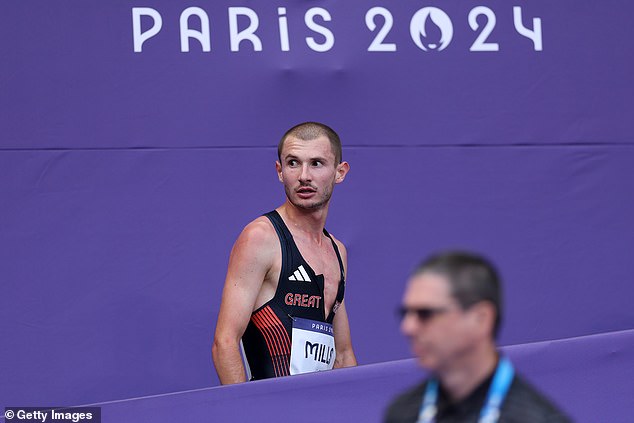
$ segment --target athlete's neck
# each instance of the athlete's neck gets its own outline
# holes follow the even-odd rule
[[[447,392],[453,402],[458,402],[470,395],[477,387],[493,373],[497,365],[499,358],[495,346],[492,342],[491,344],[483,345],[480,350],[471,355],[461,362],[444,371],[438,373],[438,377],[443,387]]]
[[[278,213],[280,214],[289,229],[303,232],[315,239],[316,241],[321,242],[322,237],[328,212],[328,204],[315,210],[302,209],[295,206],[287,200],[283,205],[277,208]]]

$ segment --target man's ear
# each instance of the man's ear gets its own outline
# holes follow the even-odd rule
[[[481,334],[486,336],[493,335],[493,329],[495,324],[496,314],[494,305],[489,301],[480,301],[470,307],[470,314],[472,315],[474,324],[474,330],[478,331]]]
[[[336,171],[336,176],[335,183],[342,183],[350,169],[350,166],[348,162],[343,161],[337,166]]]
[[[278,161],[275,162],[276,171],[278,175],[278,178],[280,182],[283,182],[282,175],[282,166],[280,162]]]

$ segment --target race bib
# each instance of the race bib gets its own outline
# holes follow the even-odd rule
[[[327,323],[307,319],[297,318],[293,318],[292,338],[290,364],[290,374],[292,375],[325,370],[329,370],[333,368],[336,356],[335,345],[332,325]]]

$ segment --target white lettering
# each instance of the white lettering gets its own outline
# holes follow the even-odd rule
[[[390,31],[393,25],[393,17],[391,13],[388,9],[381,7],[373,7],[366,13],[365,20],[366,25],[370,31],[374,31],[377,26],[375,22],[375,17],[379,15],[384,18],[384,24],[377,34],[373,41],[368,48],[368,51],[382,52],[395,51],[397,50],[395,43],[383,43],[387,35]]]
[[[430,6],[421,8],[412,15],[409,25],[411,39],[418,48],[426,52],[441,51],[447,48],[452,40],[454,32],[452,19],[442,9]],[[256,11],[248,7],[228,7],[230,51],[237,52],[246,47],[241,44],[245,41],[252,45],[252,51],[259,52],[263,50],[263,43],[259,34],[260,20]],[[210,19],[206,11],[199,7],[186,7],[180,15],[180,52],[190,52],[192,39],[198,40],[203,52],[211,52]],[[398,23],[388,8],[378,6],[369,8],[365,14],[365,24],[373,37],[367,48],[367,52],[397,52],[397,43],[387,41],[392,31]],[[491,8],[484,6],[477,6],[469,11],[467,22],[475,34],[475,39],[468,50],[474,52],[499,52],[501,43],[491,41],[497,22],[496,14]],[[335,43],[335,34],[326,24],[334,19],[326,8],[312,7],[307,10],[303,17],[306,28],[315,34],[305,37],[306,45],[313,51],[321,53],[332,50]],[[133,46],[136,53],[143,52],[145,42],[159,34],[163,27],[163,19],[158,10],[148,7],[132,7]],[[541,18],[532,18],[532,28],[524,26],[522,18],[523,8],[516,5],[513,9],[513,23],[518,34],[531,40],[535,51],[543,51]],[[291,50],[291,37],[287,7],[281,6],[277,8],[277,26],[280,50],[287,53]],[[310,297],[308,305],[300,304],[302,306],[311,306],[320,299]],[[190,22],[192,15],[197,17],[194,23]],[[266,28],[275,31],[272,27]]]
[[[325,40],[323,44],[317,43],[313,37],[306,37],[306,43],[313,51],[320,52],[325,52],[331,49],[334,45],[335,40],[334,35],[329,29],[314,22],[315,16],[320,16],[323,20],[328,22],[332,20],[330,13],[325,9],[317,7],[308,10],[305,15],[305,23],[308,28],[315,32],[324,36]]]
[[[36,420],[34,419],[40,420],[44,423],[48,417],[48,413],[44,411],[38,410],[30,411],[28,412],[20,408],[15,414],[18,420]]]
[[[231,51],[235,52],[239,51],[239,46],[242,41],[249,41],[253,44],[254,51],[262,51],[262,44],[260,38],[254,34],[259,25],[259,19],[257,14],[252,9],[245,7],[229,7],[229,14],[230,36]],[[249,26],[242,31],[238,32],[238,24],[237,20],[239,15],[246,16],[249,20]]]
[[[516,29],[519,34],[528,38],[533,41],[535,51],[543,51],[542,42],[541,19],[539,18],[533,18],[533,30],[528,29],[523,25],[522,18],[522,8],[517,6],[513,7],[514,25]]]
[[[192,38],[197,39],[200,43],[204,52],[208,52],[211,51],[210,37],[209,20],[205,11],[198,7],[189,7],[183,11],[180,17],[181,52],[189,52],[189,39]],[[200,19],[201,27],[200,31],[188,28],[188,23],[189,19],[192,15],[196,15]]]
[[[278,18],[279,23],[280,45],[282,51],[289,51],[290,47],[288,31],[288,26],[286,14],[286,8],[280,6],[278,9],[279,20]]]
[[[499,43],[487,43],[486,41],[496,25],[496,16],[492,10],[483,6],[478,6],[471,10],[468,17],[469,24],[472,30],[476,31],[479,27],[477,20],[479,16],[483,15],[488,19],[482,31],[476,39],[470,49],[470,51],[499,51]]]
[[[53,410],[52,413],[52,420],[70,420],[77,423],[83,420],[92,420],[92,413],[76,412],[60,412]]]
[[[132,7],[133,23],[133,29],[134,51],[137,52],[141,52],[144,42],[156,35],[162,29],[162,17],[156,9],[141,7]],[[153,26],[148,30],[144,32],[141,32],[141,16],[149,16],[153,21]]]

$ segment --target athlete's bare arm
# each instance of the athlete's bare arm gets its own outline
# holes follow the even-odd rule
[[[344,301],[337,312],[333,322],[333,328],[335,340],[336,354],[334,368],[338,368],[356,366],[357,364],[356,358],[352,346],[349,326],[347,314],[345,308],[345,301]]]
[[[226,384],[237,383],[246,381],[246,375],[240,351],[240,340],[247,326],[259,295],[275,260],[275,252],[279,250],[279,244],[274,230],[265,217],[260,217],[247,225],[236,241],[231,252],[217,323],[212,350],[213,361],[221,383]]]
[[[335,342],[336,356],[334,368],[338,368],[356,366],[357,364],[356,358],[352,346],[349,323],[344,301],[336,312],[333,322],[333,327]],[[342,243],[335,239],[343,262],[345,274],[347,280],[347,251],[345,247]]]

